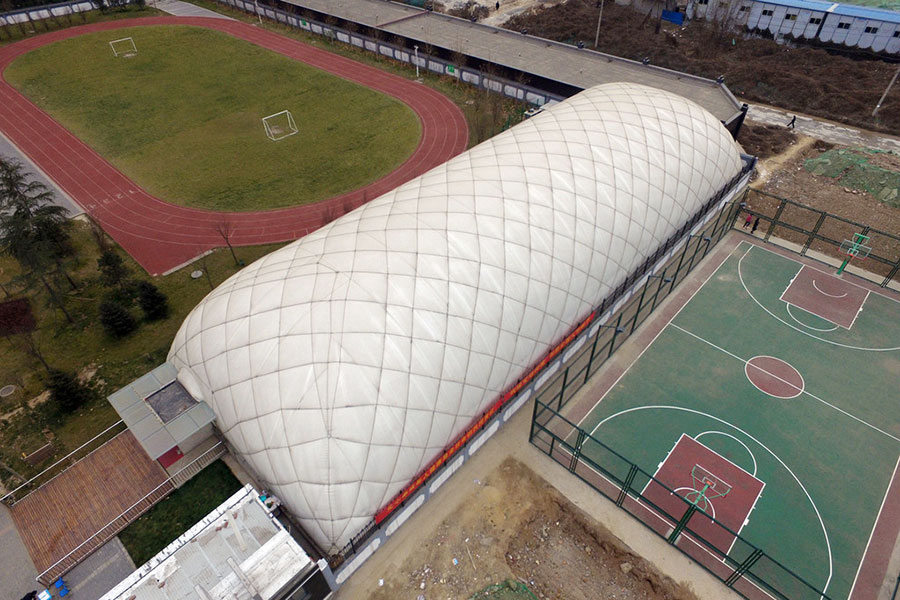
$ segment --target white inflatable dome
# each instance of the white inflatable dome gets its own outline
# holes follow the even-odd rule
[[[327,552],[338,550],[509,386],[742,168],[738,148],[722,125],[699,105],[671,93],[632,84],[610,84],[586,90],[246,267],[214,290],[190,313],[175,338],[169,356],[186,388],[210,405],[226,438]]]

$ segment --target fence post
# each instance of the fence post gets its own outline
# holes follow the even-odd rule
[[[692,516],[696,513],[698,509],[696,505],[690,503],[687,509],[670,535],[667,540],[669,544],[674,545],[683,530],[687,525]]]
[[[828,212],[822,211],[813,229],[810,233],[805,244],[804,245],[799,254],[804,257],[812,243],[817,236],[818,232],[826,219]]]
[[[529,443],[533,443],[535,435],[535,425],[538,413],[538,404],[541,402],[536,398],[535,398],[533,407],[533,411],[530,430],[529,439]]]
[[[622,507],[627,496],[627,493],[630,489],[638,470],[637,464],[632,463],[628,475],[627,473],[626,479],[620,489],[620,493],[615,502],[616,506]]]
[[[650,313],[654,312],[657,305],[658,297],[662,287],[665,283],[667,268],[664,268],[663,273],[657,277],[659,277],[659,281],[656,292],[655,292],[651,306]]]
[[[634,333],[638,323],[638,318],[640,314],[645,296],[647,288],[651,279],[652,278],[648,275],[644,285],[641,292],[637,305],[637,309],[634,316],[630,333]]]
[[[562,384],[558,399],[557,408],[557,412],[561,411],[562,407],[562,404],[566,389],[568,381],[569,366],[567,367],[564,372]]]
[[[673,291],[678,279],[681,267],[685,256],[693,236],[688,236],[683,250],[679,259],[675,274],[672,279],[671,285],[669,289],[669,294]]]
[[[885,279],[882,283],[880,287],[886,287],[897,274],[900,269],[900,259],[898,259]]]
[[[583,443],[586,436],[584,430],[578,427],[578,436],[576,442],[575,448],[572,454],[572,458],[570,462],[569,469],[570,472],[575,473],[577,465],[580,459],[582,452]]]
[[[777,222],[779,222],[782,213],[786,205],[787,200],[782,198],[779,206],[775,214],[771,220],[770,225],[764,237],[764,241],[768,241],[773,233]]]
[[[615,349],[615,343],[617,336],[618,336],[622,318],[622,314],[619,314],[615,327],[613,330],[613,335],[610,344],[610,349],[607,358],[611,357]]]
[[[763,555],[763,551],[757,547],[733,572],[724,582],[727,587],[732,587]]]
[[[586,370],[585,377],[583,385],[587,383],[590,377],[591,373],[591,368],[592,364],[595,354],[596,347],[600,338],[601,334],[602,328],[598,328],[593,343],[591,347],[591,351],[589,359]]]

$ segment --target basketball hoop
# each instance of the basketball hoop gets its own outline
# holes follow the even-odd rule
[[[871,237],[856,233],[853,240],[844,239],[840,247],[840,252],[846,256],[836,274],[841,275],[850,261],[855,259],[861,261],[866,259],[869,255],[871,251],[871,247],[864,244]]]
[[[693,483],[693,489],[684,494],[684,498],[689,502],[705,513],[709,513],[710,501],[712,499],[725,496],[731,491],[732,486],[700,465],[696,464],[691,468],[691,475]]]

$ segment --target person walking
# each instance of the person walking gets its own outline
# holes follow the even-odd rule
[[[797,117],[795,116],[797,115],[793,115],[791,120],[788,124],[787,126],[788,128],[795,129],[795,125]]]
[[[759,225],[760,219],[761,218],[757,216],[753,223],[751,231],[751,234],[755,234],[756,231]]]
[[[750,226],[753,219],[753,214],[748,212],[747,216],[743,225],[744,230]]]
[[[499,11],[500,6],[500,2],[498,0],[495,5],[495,10]]]

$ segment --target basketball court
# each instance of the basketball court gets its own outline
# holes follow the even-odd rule
[[[681,539],[699,538],[687,552],[715,571],[723,566],[719,553],[742,563],[757,545],[767,556],[754,566],[762,579],[782,588],[741,590],[750,597],[819,598],[820,592],[833,599],[874,597],[884,578],[889,553],[900,528],[900,482],[895,481],[900,453],[900,412],[896,400],[900,382],[900,303],[890,295],[847,274],[837,277],[833,269],[732,235],[708,259],[721,263],[601,398],[580,397],[573,412],[586,413],[579,427],[654,477],[632,473],[633,485],[660,515],[696,514],[680,523],[660,518],[656,530],[684,549]],[[603,465],[600,445],[584,443],[583,454]],[[781,564],[796,573],[809,587],[783,571]]]

